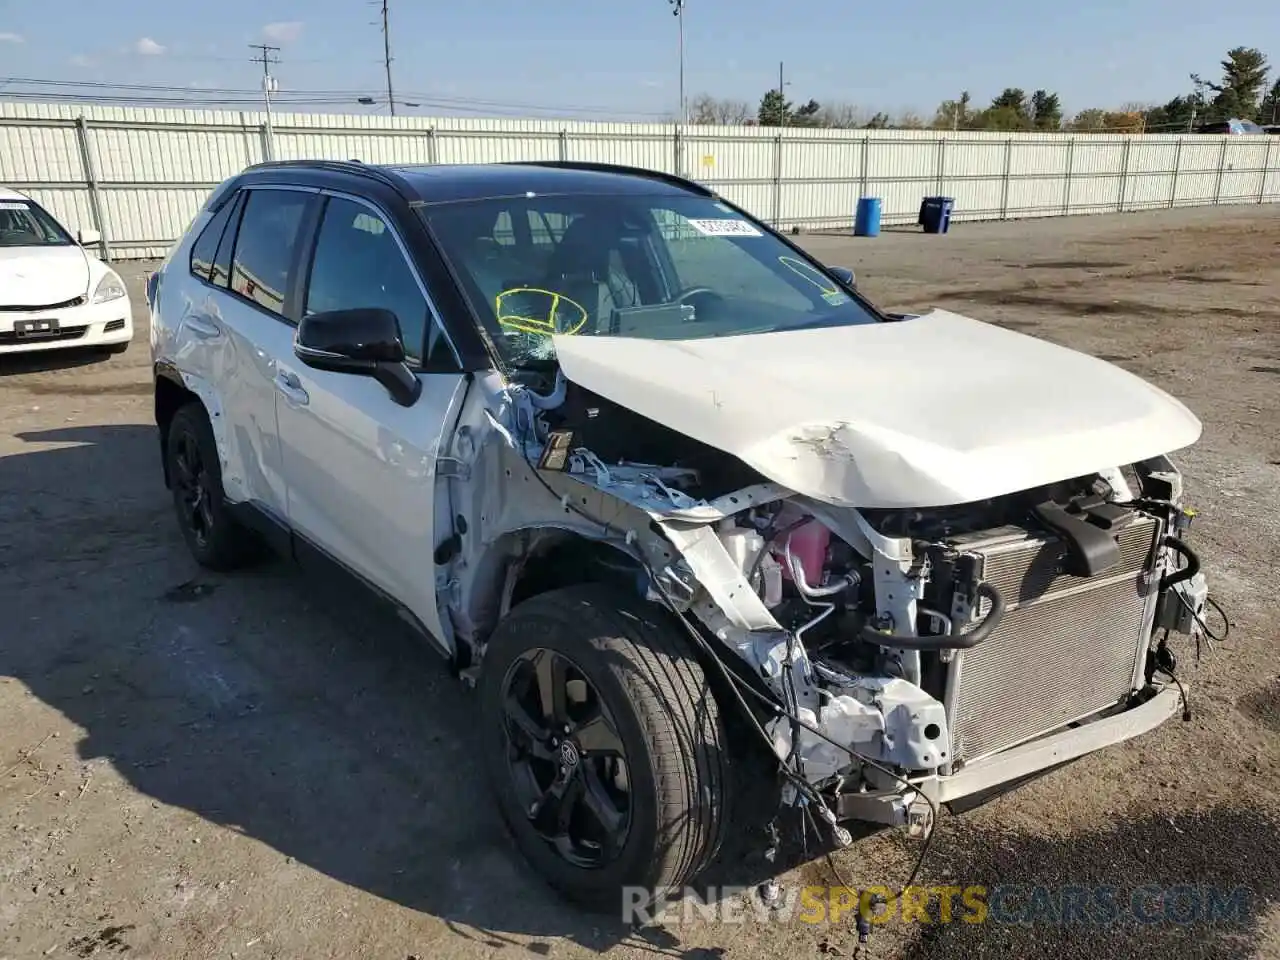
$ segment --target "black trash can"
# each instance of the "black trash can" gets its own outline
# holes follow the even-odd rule
[[[954,208],[954,197],[923,197],[918,220],[919,224],[923,226],[925,233],[938,234],[948,233],[950,221]]]

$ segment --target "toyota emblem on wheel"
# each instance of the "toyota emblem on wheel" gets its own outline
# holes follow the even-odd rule
[[[580,759],[580,755],[576,746],[571,741],[565,740],[560,747],[560,752],[561,760],[565,767],[572,768],[577,765]]]

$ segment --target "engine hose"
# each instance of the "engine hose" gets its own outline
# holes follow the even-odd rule
[[[893,648],[928,652],[935,651],[973,648],[988,639],[998,626],[1005,611],[1004,599],[998,590],[988,582],[979,583],[975,591],[978,597],[984,597],[991,602],[991,607],[984,619],[974,629],[959,635],[948,634],[932,636],[901,635],[882,632],[869,625],[864,625],[860,633],[861,639],[870,644]]]
[[[1197,554],[1180,539],[1172,535],[1167,535],[1164,541],[1167,546],[1171,547],[1183,557],[1187,562],[1186,566],[1164,577],[1161,582],[1160,588],[1161,592],[1166,591],[1175,584],[1191,579],[1199,573],[1201,568],[1200,560]]]

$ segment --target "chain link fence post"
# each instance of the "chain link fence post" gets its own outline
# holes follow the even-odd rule
[[[92,146],[90,142],[88,122],[81,114],[76,120],[76,134],[94,227],[100,234],[99,245],[102,259],[106,262],[111,262],[110,243],[110,230],[100,192],[100,188]]]

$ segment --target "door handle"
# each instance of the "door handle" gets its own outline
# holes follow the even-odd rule
[[[309,395],[296,374],[288,371],[279,371],[276,376],[274,382],[277,388],[290,404],[298,406],[309,404]]]

